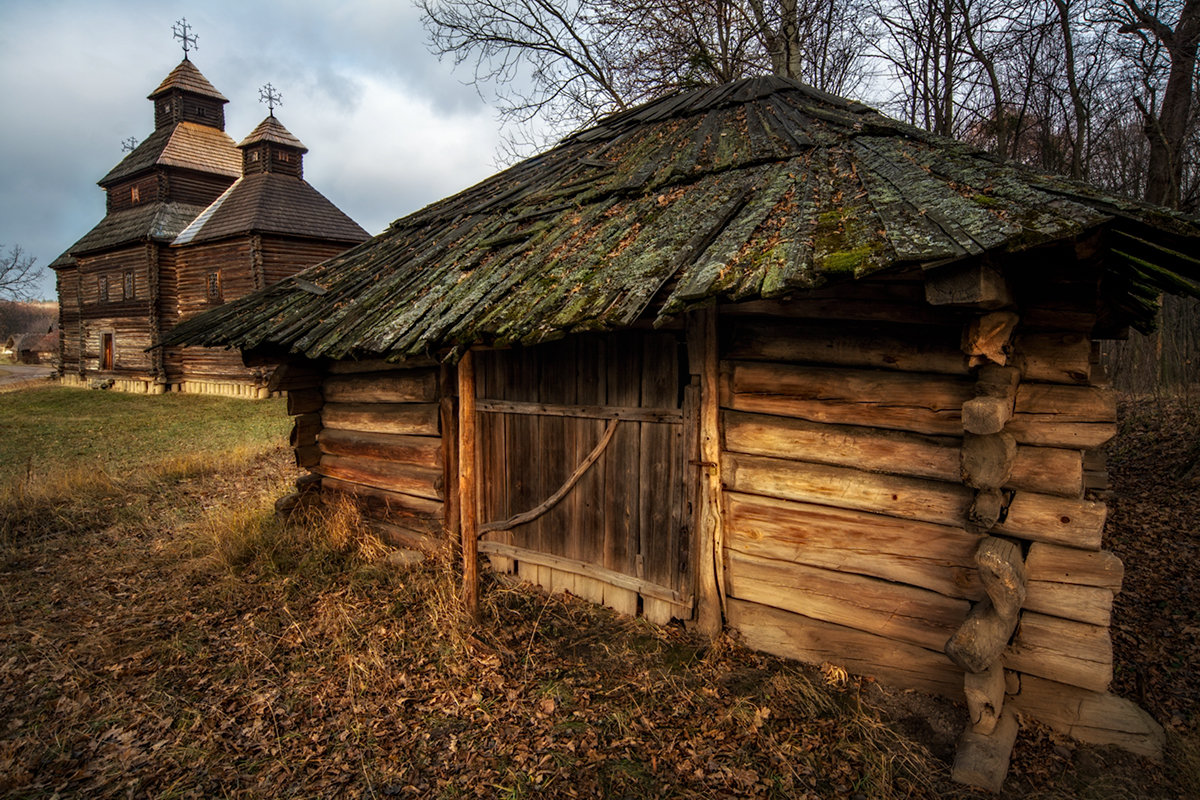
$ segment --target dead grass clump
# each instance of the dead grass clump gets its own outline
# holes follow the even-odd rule
[[[64,534],[82,533],[111,523],[124,505],[125,491],[103,470],[75,468],[38,475],[31,472],[21,479],[9,485],[0,487],[0,544],[6,547]]]
[[[388,550],[367,524],[353,501],[339,496],[318,504],[310,504],[283,518],[276,514],[269,495],[257,502],[218,508],[206,515],[203,523],[204,537],[210,543],[216,560],[236,573],[252,568],[274,574],[308,573],[329,575],[351,566],[378,561]]]

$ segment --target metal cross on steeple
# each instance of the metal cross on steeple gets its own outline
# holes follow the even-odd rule
[[[270,114],[273,118],[273,113],[274,107],[282,105],[281,95],[270,82],[260,88],[260,102],[268,104]]]
[[[121,142],[122,152],[131,152],[138,146],[138,141],[136,137],[131,136]]]
[[[197,40],[199,36],[189,33],[191,27],[187,22],[186,18],[182,18],[173,25],[172,29],[173,33],[173,37],[181,42],[184,53],[184,59],[188,61],[188,53],[190,49],[198,49]]]

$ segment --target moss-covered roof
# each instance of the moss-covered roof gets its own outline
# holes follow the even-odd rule
[[[1126,258],[1108,259],[1134,277],[1137,286],[1200,290],[1200,228],[1194,220],[1003,163],[973,147],[894,121],[861,104],[831,96],[785,78],[764,77],[672,96],[623,112],[450,198],[398,220],[369,242],[282,282],[187,321],[167,337],[167,343],[282,350],[315,358],[373,354],[398,358],[472,344],[536,343],[572,332],[622,328],[648,313],[662,318],[715,298],[742,299],[779,297],[901,266],[927,267],[963,258],[1020,251],[1113,224],[1136,235]]]

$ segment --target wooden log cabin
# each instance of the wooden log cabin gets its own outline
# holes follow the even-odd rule
[[[302,158],[307,149],[272,115],[238,146],[224,131],[224,106],[228,102],[186,57],[149,96],[155,107],[155,130],[98,183],[106,192],[106,217],[50,265],[56,273],[62,331],[59,356],[62,382],[72,385],[102,385],[135,392],[195,391],[249,397],[265,396],[269,370],[245,368],[237,354],[217,349],[194,349],[185,356],[176,348],[158,348],[164,333],[185,317],[243,295],[367,240],[368,234],[303,179]]]
[[[970,719],[954,772],[963,782],[995,788],[1004,776],[1020,713],[1086,741],[1116,744],[1150,757],[1162,750],[1162,729],[1132,702],[1107,693],[1114,665],[1108,626],[1123,564],[1104,548],[1103,444],[1115,434],[1115,399],[1096,363],[1096,341],[1152,324],[1160,291],[1200,291],[1197,221],[1027,170],[784,78],[761,78],[672,96],[605,119],[542,154],[397,222],[367,245],[181,325],[169,344],[240,347],[249,363],[283,363],[276,385],[288,389],[297,461],[311,472],[303,487],[358,496],[392,542],[422,548],[461,537],[469,605],[478,561],[552,591],[566,591],[658,623],[682,618],[710,635],[730,628],[754,649],[821,663],[963,701]]]

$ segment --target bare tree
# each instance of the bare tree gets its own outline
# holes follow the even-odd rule
[[[858,87],[865,77],[865,55],[873,34],[865,0],[567,0],[418,0],[434,52],[452,56],[457,64],[474,63],[473,83],[492,90],[511,135],[513,127],[539,120],[554,136],[594,121],[599,116],[675,90],[722,83],[757,74],[773,73],[800,79],[828,92],[845,93]]]
[[[1197,77],[1197,52],[1200,47],[1200,0],[1114,0],[1109,5],[1108,22],[1118,24],[1120,33],[1131,36],[1130,60],[1138,66],[1142,92],[1132,96],[1143,118],[1145,134],[1149,145],[1145,197],[1148,201],[1175,208],[1181,203],[1185,159],[1184,147],[1195,115],[1194,87]]]
[[[6,254],[0,256],[0,297],[15,300],[31,300],[37,282],[41,275],[41,268],[36,265],[36,258],[25,254],[21,245],[12,245]]]

